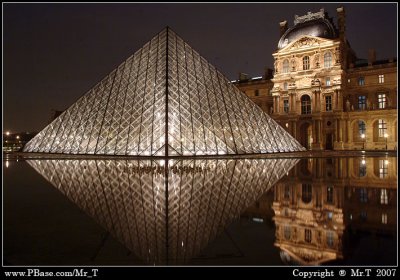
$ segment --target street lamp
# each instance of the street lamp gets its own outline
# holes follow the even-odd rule
[[[363,134],[365,133],[361,134],[361,138],[363,139],[363,150],[365,150],[365,134]]]
[[[387,146],[387,142],[388,134],[386,133],[384,134],[385,140],[386,151],[388,149]]]

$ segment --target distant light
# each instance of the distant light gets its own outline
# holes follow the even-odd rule
[[[363,138],[365,138],[365,134],[361,134],[361,138],[365,139]]]
[[[253,218],[252,220],[255,222],[259,223],[263,223],[263,219],[259,218]]]
[[[361,164],[365,165],[366,163],[365,159],[364,158],[361,162]]]
[[[9,161],[7,159],[5,164],[6,166],[7,169],[9,166]]]
[[[11,132],[7,131],[6,134],[8,136],[11,134],[9,133]]]
[[[388,162],[390,161],[386,160],[384,161],[385,165],[388,165],[390,163]]]
[[[287,123],[284,125],[288,128],[289,127],[289,123]]]
[[[385,138],[388,138],[388,134],[386,132],[384,135]]]
[[[18,135],[17,134],[16,139],[20,139],[20,136]]]
[[[251,80],[262,79],[262,76],[257,76],[259,77],[255,77],[251,78]]]

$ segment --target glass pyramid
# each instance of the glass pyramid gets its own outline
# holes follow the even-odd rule
[[[268,153],[299,151],[304,149],[295,139],[265,113],[243,93],[169,28],[167,27],[126,60],[32,139],[24,148],[24,152],[34,152],[74,154],[121,155],[154,156],[210,155]]]
[[[233,222],[252,204],[256,201],[293,168],[299,159],[182,160],[175,161],[167,160],[95,160],[59,159],[47,160],[27,160],[27,162],[42,176],[136,255],[149,264],[163,265],[167,264],[174,265],[186,263],[200,254],[202,250]]]

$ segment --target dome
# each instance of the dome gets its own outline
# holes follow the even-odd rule
[[[282,36],[279,41],[278,45],[278,49],[282,49],[289,44],[304,36],[309,36],[325,38],[332,39],[337,37],[335,29],[332,23],[328,19],[324,18],[319,18],[299,23],[294,26],[286,31]]]

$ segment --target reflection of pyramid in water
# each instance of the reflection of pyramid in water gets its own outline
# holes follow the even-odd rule
[[[149,264],[183,264],[196,256],[227,226],[292,168],[298,160],[294,159],[268,159],[266,160],[212,160],[178,161],[173,164],[169,161],[164,164],[169,164],[167,186],[165,178],[165,168],[159,165],[164,161],[84,160],[28,160],[29,164],[71,200],[86,212],[129,249]]]
[[[163,156],[184,155],[198,155],[268,153],[298,151],[304,149],[296,140],[233,85],[219,72],[171,30],[166,28],[120,65],[31,140],[24,148],[24,152],[36,152],[78,154]]]

